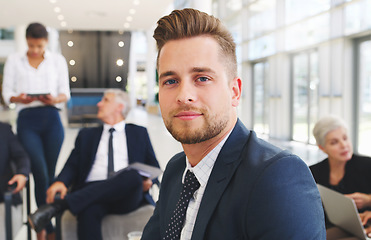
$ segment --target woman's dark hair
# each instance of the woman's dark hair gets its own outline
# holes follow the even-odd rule
[[[39,23],[32,23],[30,24],[29,24],[26,30],[26,38],[43,38],[47,39],[48,37],[48,33],[44,25],[43,25]]]

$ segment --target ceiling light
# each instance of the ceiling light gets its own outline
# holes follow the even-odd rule
[[[121,76],[117,76],[116,79],[117,82],[121,82],[122,81],[122,77]]]
[[[134,0],[133,3],[135,5],[139,5],[140,3],[140,1],[138,0]]]
[[[61,14],[60,15],[59,14],[57,18],[59,18],[57,19],[61,21],[64,20],[64,16]]]
[[[71,66],[74,66],[76,62],[74,61],[76,60],[70,60],[69,63]]]
[[[72,47],[74,44],[74,42],[72,41],[68,41],[67,45],[70,47]]]
[[[119,30],[118,33],[121,35],[123,35],[124,31],[123,30]]]
[[[133,17],[131,16],[129,16],[125,19],[129,22],[131,22],[133,19]]]
[[[124,47],[125,43],[123,41],[119,41],[118,44],[119,47]]]
[[[77,80],[77,78],[78,77],[75,76],[71,77],[71,81],[74,82],[78,81]]]
[[[54,4],[58,1],[56,0],[48,0],[50,1],[50,3]]]
[[[61,12],[61,8],[60,7],[56,7],[55,6],[54,11],[57,13]]]
[[[116,62],[117,66],[121,66],[119,67],[123,66],[124,62],[122,59],[118,59]]]
[[[125,23],[124,26],[126,28],[130,28],[130,23]]]
[[[130,9],[129,12],[130,14],[134,15],[136,12],[136,10],[134,9]]]
[[[67,25],[68,24],[64,21],[62,21],[61,24],[62,27],[66,27]]]

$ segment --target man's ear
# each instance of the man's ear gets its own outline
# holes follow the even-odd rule
[[[118,109],[119,113],[122,113],[125,107],[125,105],[121,103],[118,104]]]
[[[233,107],[237,107],[239,104],[240,99],[242,91],[242,80],[239,78],[237,77],[233,79],[231,84],[232,98],[232,105]]]

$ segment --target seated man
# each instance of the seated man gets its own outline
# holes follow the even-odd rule
[[[79,132],[73,149],[64,167],[54,183],[50,187],[47,192],[47,199],[48,203],[29,216],[30,225],[37,231],[44,228],[51,218],[67,209],[77,216],[78,226],[78,239],[102,239],[101,222],[105,215],[114,213],[119,214],[127,213],[136,209],[144,203],[153,201],[148,192],[152,184],[152,180],[142,178],[136,170],[124,170],[119,172],[133,162],[139,162],[154,166],[159,167],[146,129],[137,125],[125,123],[125,119],[130,109],[129,98],[126,93],[118,89],[106,90],[102,99],[98,104],[98,118],[104,122],[104,126],[83,129]],[[60,193],[62,199],[54,201],[56,193]],[[67,193],[67,189],[71,187],[71,192]]]
[[[20,143],[17,138],[12,131],[11,126],[8,124],[0,122],[0,187],[0,202],[4,202],[3,195],[9,188],[10,190],[9,186],[14,185],[13,193],[17,193],[24,188],[27,181],[30,170],[30,162],[29,158],[27,154]],[[14,164],[16,169],[14,171],[11,166],[12,161]],[[20,198],[16,197],[16,202],[18,198],[18,204]]]

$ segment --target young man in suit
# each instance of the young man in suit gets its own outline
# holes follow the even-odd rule
[[[152,184],[152,180],[142,178],[137,171],[133,170],[120,171],[133,162],[138,162],[159,167],[149,137],[147,130],[143,127],[132,124],[128,124],[124,121],[130,109],[129,98],[126,93],[118,89],[112,89],[106,91],[102,99],[98,104],[98,118],[104,122],[104,126],[83,129],[79,132],[73,149],[65,165],[56,180],[47,191],[47,200],[48,204],[41,207],[33,214],[29,216],[29,222],[36,231],[40,230],[52,217],[66,209],[77,215],[78,225],[78,239],[85,240],[102,239],[101,226],[101,221],[105,215],[112,213],[127,213],[136,209],[144,203],[153,201],[148,192]],[[114,174],[108,170],[110,164],[108,155],[113,156]],[[62,200],[54,200],[56,193],[60,193]],[[113,149],[113,154],[110,154],[110,145]],[[112,141],[110,144],[111,133],[112,131]],[[71,187],[71,192],[66,191]]]
[[[257,138],[255,133],[246,129],[242,122],[238,119],[236,109],[239,104],[242,88],[242,81],[237,75],[237,67],[234,42],[231,35],[218,19],[193,9],[174,10],[170,15],[160,19],[154,33],[158,48],[157,66],[159,74],[159,101],[163,120],[168,130],[182,145],[184,152],[175,155],[169,162],[163,175],[159,198],[153,215],[145,227],[142,240],[177,239],[212,240],[227,239],[326,239],[323,211],[320,196],[312,176],[306,164],[298,157]],[[185,200],[187,196],[191,196],[189,202]],[[188,188],[197,190],[188,192]],[[183,198],[178,202],[180,194]],[[185,219],[181,217],[184,213]]]
[[[17,193],[24,188],[28,178],[30,171],[30,161],[28,156],[26,152],[13,132],[10,125],[5,123],[0,122],[0,187],[0,202],[4,202],[3,196],[5,191],[9,190],[11,185],[14,185],[13,193]],[[12,164],[14,164],[15,169],[12,168]]]

